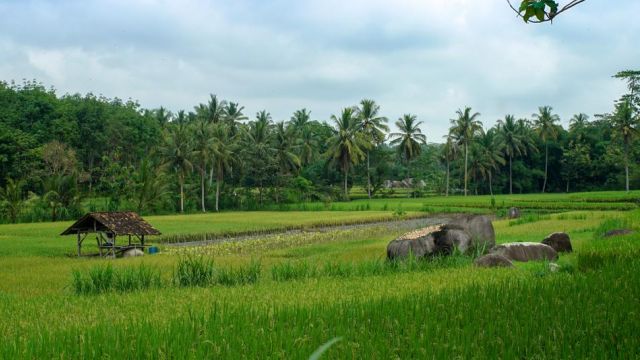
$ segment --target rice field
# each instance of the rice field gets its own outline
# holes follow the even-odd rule
[[[604,231],[619,227],[640,228],[640,210],[624,211],[585,210],[553,213],[529,213],[517,220],[495,220],[497,242],[540,241],[550,232],[566,231],[571,237],[575,253],[560,256],[560,271],[553,273],[546,262],[521,263],[514,269],[479,269],[472,266],[473,254],[395,264],[384,261],[386,244],[407,229],[383,224],[347,229],[314,231],[313,226],[394,218],[391,211],[352,211],[233,213],[154,217],[146,219],[165,234],[234,233],[294,228],[308,231],[266,234],[242,241],[214,243],[202,246],[175,246],[160,244],[161,254],[127,259],[82,259],[66,256],[73,251],[73,239],[57,237],[68,223],[0,225],[0,358],[151,358],[307,358],[322,345],[338,337],[321,358],[635,358],[640,356],[640,259],[640,234],[603,239]]]

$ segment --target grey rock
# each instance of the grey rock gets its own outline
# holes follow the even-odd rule
[[[451,219],[447,224],[457,226],[468,233],[471,237],[471,242],[470,247],[484,247],[488,249],[495,245],[495,233],[490,217],[483,215],[460,215]]]
[[[474,262],[475,266],[480,267],[514,267],[513,263],[509,259],[504,256],[497,254],[488,254],[478,258]]]
[[[604,237],[609,237],[625,235],[634,233],[633,232],[633,231],[629,229],[616,229],[608,231],[604,234]]]
[[[457,246],[463,252],[471,245],[471,236],[459,227],[452,227],[448,225],[437,225],[424,228],[404,234],[398,238],[390,242],[387,247],[387,257],[389,260],[407,258],[411,254],[417,258],[422,258],[434,255],[450,255]]]
[[[563,232],[556,232],[547,236],[542,242],[542,243],[550,246],[558,252],[572,252],[572,246],[569,235]]]
[[[558,253],[551,246],[541,243],[523,242],[521,243],[507,243],[496,246],[491,250],[491,253],[501,255],[513,261],[519,261],[523,262],[545,260],[558,260]]]
[[[509,207],[508,213],[507,215],[509,219],[515,219],[520,218],[521,214],[520,209],[515,207],[511,207],[510,209]]]

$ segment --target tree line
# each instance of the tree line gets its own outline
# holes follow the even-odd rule
[[[208,101],[194,106],[192,110],[173,113],[164,108],[145,109],[133,100],[111,99],[93,94],[57,96],[55,90],[32,80],[20,84],[0,82],[0,200],[4,222],[71,219],[84,211],[130,209],[145,213],[202,212],[229,209],[256,210],[294,202],[347,200],[351,197],[404,196],[546,192],[628,189],[640,186],[638,134],[640,118],[640,71],[623,71],[614,76],[626,82],[629,91],[615,102],[611,113],[588,116],[580,112],[573,116],[567,129],[561,126],[559,117],[550,106],[541,106],[527,119],[507,114],[492,127],[485,129],[479,113],[467,106],[456,111],[448,135],[443,139],[430,138],[429,144],[421,121],[413,114],[403,114],[394,121],[396,131],[390,133],[389,120],[375,101],[367,99],[339,111],[327,121],[314,120],[308,109],[297,109],[287,121],[275,121],[267,110],[262,110],[250,118],[240,104],[211,95]],[[392,180],[404,180],[404,189],[394,188]]]

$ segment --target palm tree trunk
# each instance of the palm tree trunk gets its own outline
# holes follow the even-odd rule
[[[465,181],[464,188],[464,195],[465,197],[467,196],[467,192],[468,174],[467,166],[468,160],[468,147],[466,143],[465,146],[465,157],[464,176],[464,183]]]
[[[367,186],[368,198],[371,199],[371,187],[370,168],[370,155],[368,150],[367,152]]]
[[[347,201],[349,200],[348,191],[348,171],[346,168],[344,171],[344,195],[345,201]]]
[[[512,183],[512,157],[510,154],[509,159],[509,186],[511,196],[513,194]]]
[[[216,180],[216,199],[215,208],[216,212],[219,212],[219,206],[220,188],[220,184],[222,180],[221,181],[220,176],[218,176]]]
[[[203,166],[203,168],[201,170],[201,204],[202,212],[206,212],[205,203],[205,183],[206,171]]]
[[[628,192],[630,191],[629,178],[629,168],[628,164],[625,164],[626,182],[626,192]]]
[[[548,167],[548,143],[545,143],[545,169],[543,185],[542,189],[542,193],[544,193],[546,188],[547,181]]]
[[[626,185],[625,190],[626,188],[626,192],[628,192],[630,191],[629,180],[629,171],[628,152],[628,144],[625,143],[625,157],[624,155],[625,167]]]
[[[492,185],[492,175],[490,170],[489,173],[489,181],[490,195],[493,196]]]
[[[625,165],[626,183],[626,192],[628,192],[630,191],[629,178],[629,168],[628,161],[625,161]]]
[[[447,196],[447,198],[449,194],[449,190],[450,172],[450,162],[448,157],[447,156],[446,163],[447,161],[446,176],[446,192],[445,196]]]
[[[179,177],[180,187],[180,212],[183,213],[184,211],[184,179],[182,175]]]

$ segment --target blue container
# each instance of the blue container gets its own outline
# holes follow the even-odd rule
[[[154,246],[148,248],[148,253],[151,254],[157,254],[159,251],[158,247]]]

